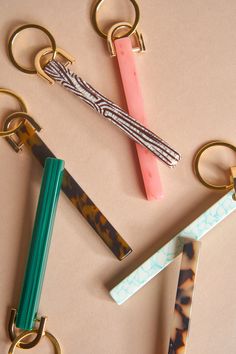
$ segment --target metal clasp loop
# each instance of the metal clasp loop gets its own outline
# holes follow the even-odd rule
[[[0,94],[5,94],[14,97],[18,101],[20,108],[23,112],[27,112],[27,107],[24,101],[19,95],[12,91],[8,89],[4,88],[0,88]],[[0,137],[3,137],[7,139],[7,137],[9,137],[15,134],[17,130],[21,127],[23,123],[21,121],[17,126],[12,129],[9,129],[9,127],[3,131],[0,131]]]
[[[120,29],[127,28],[132,28],[132,26],[130,23],[126,22],[120,22],[112,26],[108,32],[107,39],[108,50],[112,58],[116,56],[116,52],[114,44],[114,40],[116,39],[116,31],[117,33]],[[136,28],[133,34],[135,36],[137,44],[137,46],[133,48],[133,51],[136,52],[145,52],[146,50],[145,44],[144,41],[143,36]],[[128,31],[122,38],[128,36],[128,32],[129,33]]]
[[[9,337],[12,342],[16,342],[15,346],[22,349],[30,349],[34,347],[38,344],[45,333],[47,317],[42,317],[39,321],[39,325],[38,329],[33,330],[33,333],[37,333],[34,339],[30,342],[26,343],[22,342],[23,337],[20,336],[16,334],[15,321],[17,313],[16,309],[11,309],[10,317],[8,325],[8,333]],[[28,331],[26,332],[22,332],[24,333],[28,333]]]
[[[50,85],[54,84],[54,80],[48,75],[47,75],[43,69],[41,62],[43,58],[47,55],[53,53],[52,48],[48,47],[49,48],[45,48],[38,52],[38,53],[35,57],[35,66],[37,74],[42,78],[49,82]],[[75,58],[73,57],[68,53],[64,50],[60,48],[56,48],[56,57],[58,56],[67,61],[65,63],[64,65],[67,66],[75,61]]]
[[[40,126],[28,113],[24,112],[17,112],[10,114],[6,119],[4,123],[3,128],[4,131],[8,131],[10,127],[14,120],[18,119],[22,119],[20,124],[15,130],[14,134],[16,134],[18,130],[22,128],[23,130],[24,122],[24,121],[28,121],[37,132],[39,132],[43,129]],[[22,150],[23,144],[22,142],[17,142],[12,136],[10,137],[6,137],[6,139],[9,144],[14,150],[17,153]]]
[[[11,311],[10,318],[8,326],[8,333],[12,343],[9,349],[8,354],[13,354],[16,348],[25,349],[30,349],[34,347],[39,344],[39,343],[44,336],[48,338],[53,345],[55,350],[55,354],[60,354],[62,353],[59,342],[57,340],[52,334],[46,331],[46,325],[47,317],[42,317],[39,321],[39,327],[36,329],[31,330],[22,332],[18,335],[16,335],[15,328],[16,309],[12,309]],[[36,334],[35,338],[30,342],[24,343],[22,340],[32,335],[32,334]]]

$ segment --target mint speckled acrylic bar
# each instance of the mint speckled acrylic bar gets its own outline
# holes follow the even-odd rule
[[[122,304],[132,296],[155,276],[168,266],[182,251],[184,242],[183,237],[192,238],[196,240],[200,240],[205,235],[213,228],[235,210],[236,210],[236,201],[233,199],[234,191],[230,191],[192,223],[179,233],[170,241],[166,244],[158,251],[109,292],[110,294],[117,304]]]

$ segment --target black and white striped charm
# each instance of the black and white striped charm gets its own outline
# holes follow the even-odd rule
[[[95,110],[117,126],[123,131],[132,139],[149,150],[163,162],[170,167],[174,167],[178,163],[181,158],[180,154],[162,139],[134,119],[122,109],[93,88],[93,87],[86,82],[61,63],[55,60],[52,60],[45,66],[44,71],[54,80],[58,82],[67,89],[78,96]]]

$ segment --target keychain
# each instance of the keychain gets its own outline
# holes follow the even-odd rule
[[[174,310],[174,319],[172,324],[170,340],[168,354],[185,354],[186,350],[189,333],[194,289],[196,278],[197,269],[199,258],[199,254],[201,242],[186,238],[183,239],[184,243],[183,250],[176,296],[176,300]]]
[[[33,24],[28,24],[18,28],[10,37],[8,46],[9,48],[9,55],[12,62],[18,69],[26,73],[33,74],[37,73],[51,84],[57,81],[68,90],[79,97],[96,111],[104,116],[105,118],[113,123],[123,131],[132,139],[137,143],[140,144],[150,151],[163,162],[170,167],[172,167],[176,165],[180,159],[179,153],[163,140],[155,134],[134,119],[118,106],[105,97],[77,75],[66,67],[74,62],[74,58],[62,49],[57,47],[55,40],[51,34],[44,27]],[[35,58],[34,69],[29,69],[21,67],[16,61],[13,54],[13,46],[16,36],[22,31],[31,28],[36,28],[47,34],[51,42],[51,46],[39,51]],[[52,57],[45,66],[42,66],[42,59],[49,55]],[[56,59],[59,57],[64,63],[64,64]]]
[[[78,210],[97,233],[118,259],[122,260],[132,252],[132,249],[115,229],[73,178],[65,168],[62,189],[65,194],[72,203]],[[43,167],[47,157],[55,157],[53,153],[52,153],[36,132],[40,132],[41,128],[29,114],[26,105],[22,99],[22,98],[12,91],[5,89],[0,89],[0,93],[8,94],[14,97],[18,100],[22,112],[16,112],[12,114],[5,120],[3,135],[5,135],[8,142],[17,153],[26,145]],[[12,123],[20,119],[19,125],[13,129],[11,129]],[[20,141],[21,142],[16,142],[13,138],[15,134]]]
[[[64,161],[53,158],[47,158],[45,164],[40,192],[30,247],[28,257],[21,293],[18,310],[12,308],[8,328],[9,337],[13,342],[7,354],[12,354],[16,348],[29,349],[35,347],[44,335],[51,341],[54,346],[56,353],[61,353],[60,345],[54,336],[45,330],[47,317],[41,317],[38,328],[36,329],[37,316],[48,257],[57,206],[63,178],[64,166]],[[37,334],[32,341],[26,343],[21,340],[33,334]],[[16,334],[16,328],[24,331],[19,335]]]
[[[155,276],[168,266],[176,257],[182,253],[183,249],[183,237],[191,238],[195,240],[199,240],[234,211],[236,210],[236,198],[235,194],[236,188],[236,167],[231,168],[231,179],[230,183],[223,185],[215,185],[206,180],[201,174],[199,168],[199,163],[203,153],[214,146],[224,146],[236,152],[236,146],[223,141],[213,141],[203,146],[196,155],[194,162],[194,170],[197,177],[203,185],[211,189],[230,191],[188,226],[181,231],[153,255],[116,286],[109,293],[117,304],[122,304],[127,300],[146,284]]]
[[[134,54],[133,52],[144,52],[146,50],[142,34],[138,32],[137,27],[139,22],[140,14],[138,5],[135,0],[131,0],[136,12],[136,18],[133,25],[127,22],[120,22],[113,25],[106,34],[101,28],[98,23],[98,16],[99,10],[104,0],[98,0],[95,4],[92,14],[92,22],[97,34],[107,41],[108,50],[111,57],[117,57],[118,64],[129,114],[136,119],[140,123],[147,127],[147,121],[144,108],[144,102],[138,75]],[[136,148],[137,152],[147,198],[148,200],[161,199],[163,196],[163,190],[156,160],[153,155],[140,145],[136,144]],[[133,47],[132,38],[136,39],[138,47]],[[123,29],[127,30],[125,34],[118,34]]]

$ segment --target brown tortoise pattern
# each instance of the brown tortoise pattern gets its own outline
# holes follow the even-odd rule
[[[172,325],[171,333],[171,337],[169,345],[169,354],[185,354],[187,342],[189,331],[190,319],[192,307],[192,302],[196,275],[197,269],[200,246],[200,242],[190,239],[186,239],[184,245],[182,258],[177,290],[175,306],[174,319]]]
[[[62,190],[73,204],[97,233],[118,259],[122,260],[132,252],[132,249],[110,223],[97,207],[69,173],[65,168],[62,186]],[[19,128],[17,134],[22,143],[28,147],[43,167],[47,157],[55,157],[28,122],[25,122],[25,124]]]

